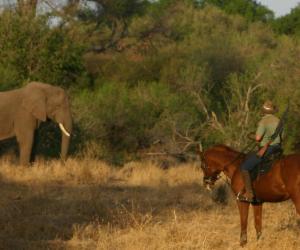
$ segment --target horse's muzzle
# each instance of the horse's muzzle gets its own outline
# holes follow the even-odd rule
[[[212,191],[212,189],[215,183],[215,180],[211,177],[205,177],[207,176],[203,177],[203,183],[206,189],[210,191]]]

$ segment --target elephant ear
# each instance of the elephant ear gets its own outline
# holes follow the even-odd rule
[[[26,92],[25,93],[22,104],[23,107],[27,110],[35,117],[39,120],[44,121],[46,121],[47,116],[46,115],[46,96],[44,92],[42,90],[38,89],[34,88],[36,89],[31,89],[30,91]]]

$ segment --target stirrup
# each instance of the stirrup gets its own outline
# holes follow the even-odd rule
[[[253,201],[254,203],[254,198],[252,199],[250,199],[245,196],[244,196],[240,191],[237,195],[236,199],[239,201],[252,203]]]
[[[255,196],[251,199],[249,199],[246,197],[240,192],[239,192],[236,198],[236,200],[244,202],[248,202],[252,204],[259,204],[263,202],[255,197]]]

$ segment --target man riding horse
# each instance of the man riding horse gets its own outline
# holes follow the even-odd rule
[[[241,172],[245,187],[245,191],[243,194],[239,193],[237,199],[241,201],[253,202],[257,201],[254,194],[250,174],[249,172],[262,162],[263,158],[270,156],[272,154],[281,150],[281,132],[274,138],[273,137],[280,121],[279,118],[274,115],[277,111],[277,109],[271,101],[266,101],[262,107],[263,118],[259,121],[258,126],[256,133],[252,136],[255,141],[259,143],[260,149],[255,154],[251,154],[241,165]]]

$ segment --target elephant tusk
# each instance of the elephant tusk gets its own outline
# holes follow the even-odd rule
[[[61,130],[66,136],[70,137],[70,132],[69,134],[65,128],[62,123],[59,123],[59,126]]]

